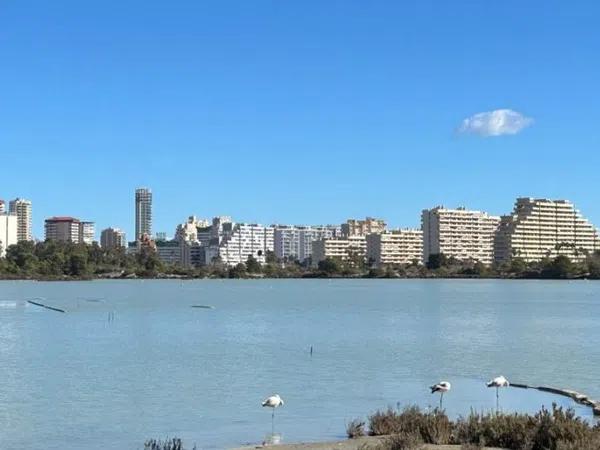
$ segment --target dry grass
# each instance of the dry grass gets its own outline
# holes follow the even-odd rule
[[[410,434],[414,433],[418,434],[423,442],[435,444],[447,444],[450,442],[452,430],[452,424],[446,415],[437,409],[432,412],[424,412],[415,406],[411,406],[399,411],[391,409],[381,412],[377,412],[369,417],[369,426],[371,435],[383,435]]]
[[[420,442],[428,444],[462,444],[464,449],[473,450],[486,446],[517,450],[600,450],[600,425],[593,426],[575,415],[574,410],[561,408],[554,405],[551,410],[543,409],[534,415],[522,414],[498,414],[494,413],[480,414],[472,412],[468,417],[460,418],[454,422],[450,421],[443,411],[423,412],[417,407],[408,407],[401,411],[390,409],[377,412],[369,417],[369,434],[377,436],[391,435],[390,439],[382,441],[377,450],[411,449],[411,437],[416,436]]]
[[[346,433],[348,438],[352,439],[360,437],[365,436],[365,422],[359,419],[355,419],[347,424],[346,429]]]

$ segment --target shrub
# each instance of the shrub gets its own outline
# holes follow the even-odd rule
[[[437,444],[446,444],[450,442],[452,431],[452,424],[448,418],[443,412],[436,409],[432,412],[422,412],[417,406],[410,406],[399,412],[390,408],[385,411],[379,411],[369,417],[369,427],[371,435],[387,435],[398,434],[417,433],[422,441],[426,443]]]
[[[183,446],[182,440],[178,438],[174,438],[170,439],[167,439],[163,441],[161,440],[151,439],[145,442],[144,446],[144,450],[186,450]],[[196,450],[196,446],[194,446],[192,450]]]
[[[365,431],[364,426],[365,426],[365,422],[359,419],[355,419],[347,424],[346,428],[346,432],[347,436],[351,439],[363,436],[365,435]]]

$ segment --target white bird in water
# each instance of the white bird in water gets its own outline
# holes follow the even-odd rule
[[[284,405],[284,401],[283,400],[279,395],[280,394],[275,394],[271,396],[270,396],[263,401],[262,403],[262,407],[268,407],[272,408],[272,433],[274,429],[274,418],[275,408],[277,408]]]
[[[451,383],[447,381],[442,381],[434,385],[430,386],[431,392],[432,394],[438,392],[440,393],[440,410],[442,409],[444,392],[445,393],[451,390]]]
[[[496,400],[497,411],[499,408],[499,388],[503,387],[507,387],[511,385],[510,384],[508,380],[503,376],[499,376],[494,378],[488,382],[486,384],[487,387],[495,387],[496,389]]]

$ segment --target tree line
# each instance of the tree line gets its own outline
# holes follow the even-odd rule
[[[432,255],[425,266],[416,261],[411,263],[376,267],[360,255],[353,255],[347,260],[329,258],[322,261],[315,267],[309,261],[301,262],[294,258],[278,259],[273,252],[267,252],[265,264],[260,264],[252,255],[243,263],[230,267],[217,260],[210,265],[197,268],[185,268],[179,265],[168,265],[161,261],[154,250],[145,246],[134,254],[126,252],[124,248],[104,249],[95,243],[91,245],[66,243],[51,240],[43,242],[22,242],[8,247],[5,258],[0,259],[0,278],[9,279],[87,279],[109,277],[147,277],[224,278],[297,278],[340,277],[395,278],[487,278],[600,279],[600,251],[590,254],[582,262],[574,262],[564,255],[528,263],[518,257],[513,258],[510,263],[486,265],[476,261],[462,261],[442,254]]]

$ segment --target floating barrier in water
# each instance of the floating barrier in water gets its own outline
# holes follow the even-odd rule
[[[65,313],[66,313],[66,311],[61,309],[50,306],[37,302],[31,300],[27,300],[28,303],[47,309],[58,312]]]
[[[191,305],[192,308],[210,309],[215,309],[214,306],[208,305]]]
[[[544,386],[529,386],[525,384],[515,383],[511,383],[510,386],[512,387],[528,389],[534,389],[570,398],[579,404],[586,406],[591,407],[595,416],[600,416],[600,401],[593,400],[587,395],[573,390]]]

